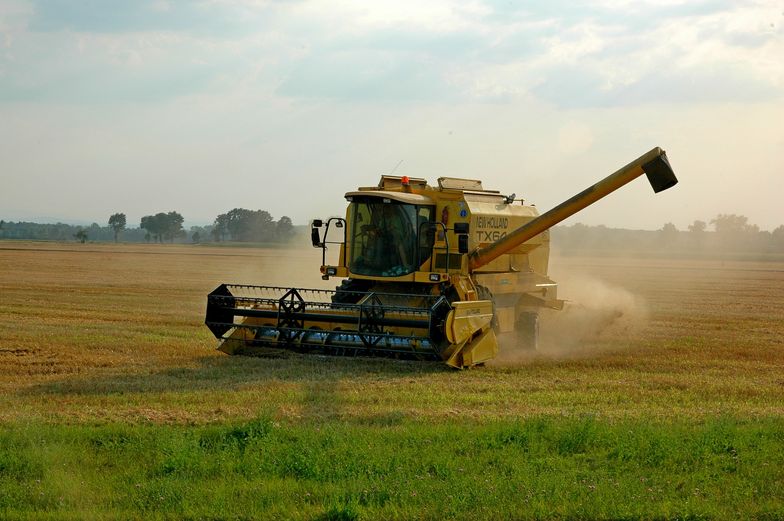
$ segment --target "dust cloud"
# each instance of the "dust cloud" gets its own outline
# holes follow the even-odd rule
[[[221,256],[221,264],[218,282],[255,285],[306,288],[333,289],[340,280],[334,279],[327,281],[321,279],[320,267],[322,262],[321,251],[311,247],[288,246],[277,248],[252,248],[246,249],[232,248],[231,252]],[[328,257],[328,263],[332,260]]]
[[[592,357],[607,351],[628,348],[629,344],[626,340],[639,334],[649,321],[649,309],[645,300],[622,287],[612,285],[592,276],[577,274],[559,278],[559,297],[567,301],[562,311],[545,309],[540,312],[539,342],[536,350],[523,348],[519,343],[515,334],[501,334],[499,355],[492,365],[510,365],[521,364],[538,359],[559,359]]]
[[[614,285],[596,276],[567,270],[555,278],[559,283],[559,297],[567,301],[562,311],[544,309],[540,313],[538,346],[536,350],[523,348],[514,333],[499,334],[500,355],[488,365],[516,365],[539,359],[559,359],[591,357],[612,350],[626,349],[633,343],[628,340],[639,336],[649,320],[648,307],[644,299],[621,286]],[[334,289],[341,280],[334,278],[324,282],[318,269],[322,262],[320,250],[309,247],[276,248],[240,250],[221,258],[220,282],[257,285],[305,288]],[[328,263],[337,261],[337,252],[329,251],[327,259]]]

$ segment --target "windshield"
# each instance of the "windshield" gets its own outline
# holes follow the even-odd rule
[[[415,271],[423,261],[423,255],[429,256],[430,251],[417,251],[417,240],[420,224],[431,220],[432,208],[428,206],[420,206],[375,198],[368,198],[368,200],[353,202],[350,271],[357,274],[375,276],[401,276]]]

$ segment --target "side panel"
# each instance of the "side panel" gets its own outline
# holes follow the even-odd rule
[[[560,309],[564,303],[557,298],[557,284],[546,276],[532,271],[524,272],[496,273],[475,274],[476,283],[489,289],[494,299],[500,332],[504,333],[512,331],[518,314],[522,311],[533,310],[544,307]]]
[[[486,197],[466,195],[466,201],[470,214],[469,250],[491,244],[505,237],[511,232],[538,216],[538,212],[535,207],[516,204],[499,204],[498,199],[491,201]],[[549,231],[545,231],[477,270],[475,273],[484,273],[524,271],[531,270],[541,275],[547,275],[549,256]]]
[[[491,200],[487,197],[466,194],[465,200],[470,216],[469,250],[481,245],[493,243],[504,237],[510,232],[537,217],[538,213],[535,207],[513,204],[499,203],[500,199]],[[525,244],[536,244],[539,242],[535,238]]]

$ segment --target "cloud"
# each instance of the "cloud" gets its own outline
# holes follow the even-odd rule
[[[35,0],[34,13],[29,22],[30,30],[36,32],[70,31],[92,33],[115,33],[165,31],[217,36],[251,32],[258,27],[258,23],[264,13],[263,9],[248,9],[239,4],[232,5],[222,2],[179,0],[113,0],[109,2],[101,0]]]
[[[664,68],[650,72],[629,84],[609,86],[603,76],[592,69],[578,65],[573,67],[560,67],[548,71],[546,79],[532,90],[538,97],[562,108],[609,107],[625,107],[661,103],[688,104],[702,104],[728,102],[757,102],[781,98],[781,91],[773,85],[755,80],[743,66],[720,68],[705,67],[677,70]]]
[[[628,27],[585,20],[551,38],[548,52],[540,57],[534,67],[541,80],[530,88],[537,97],[562,108],[629,106],[664,103],[758,102],[781,99],[784,85],[784,63],[776,57],[784,55],[784,29],[768,23],[771,17],[780,16],[769,6],[756,6],[730,9],[720,1],[703,5],[701,9],[677,9],[667,12],[668,16],[656,18],[645,31],[635,32]]]
[[[398,100],[415,101],[442,100],[455,96],[455,91],[438,72],[438,67],[433,65],[427,57],[406,53],[390,53],[360,51],[356,52],[333,53],[325,56],[316,55],[299,61],[277,91],[279,95],[295,97],[330,98],[348,101],[393,101]]]
[[[532,95],[562,108],[621,106],[656,103],[759,101],[777,98],[781,89],[784,68],[778,58],[783,51],[780,32],[764,23],[775,13],[771,5],[745,5],[719,0],[714,1],[629,4],[609,1],[580,4],[577,8],[565,2],[530,4],[485,1],[478,17],[458,19],[453,12],[448,25],[438,31],[420,22],[411,29],[392,22],[364,33],[355,28],[321,46],[317,35],[305,56],[291,66],[278,93],[284,96],[299,97],[420,101],[440,98],[456,102],[510,102]]]
[[[87,104],[133,101],[156,102],[197,94],[233,95],[241,83],[244,92],[263,91],[280,98],[375,102],[514,103],[531,97],[564,109],[662,103],[774,100],[784,85],[784,17],[775,2],[740,3],[718,0],[695,2],[629,2],[625,0],[600,0],[575,4],[565,1],[521,3],[498,0],[457,4],[444,0],[422,3],[380,0],[372,6],[347,0],[326,4],[308,2],[198,1],[172,0],[103,2],[98,0],[38,0],[15,11],[13,23],[0,19],[5,52],[0,55],[0,103],[22,100]]]
[[[96,104],[133,101],[156,102],[205,91],[219,83],[222,77],[228,74],[240,74],[246,65],[240,57],[223,53],[223,48],[180,36],[156,33],[148,35],[111,35],[86,33],[63,36],[47,35],[32,39],[28,37],[14,52],[13,59],[5,60],[0,75],[0,101],[20,101],[53,103]]]
[[[376,32],[338,36],[329,40],[310,41],[308,50],[287,66],[283,72],[285,78],[277,91],[280,96],[336,99],[344,101],[457,101],[465,97],[454,81],[453,71],[465,60],[474,60],[488,48],[488,43],[482,35],[470,31],[430,33],[404,29],[399,30],[385,29]]]

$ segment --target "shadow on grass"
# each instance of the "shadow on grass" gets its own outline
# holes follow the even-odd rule
[[[132,371],[117,371],[81,376],[73,375],[61,380],[34,385],[19,391],[19,395],[105,395],[139,393],[184,392],[205,390],[226,391],[286,382],[303,384],[308,394],[317,395],[320,402],[325,394],[335,393],[335,387],[343,379],[356,379],[385,381],[455,371],[442,363],[366,358],[347,358],[318,355],[303,355],[291,353],[281,357],[267,358],[240,356],[203,356],[196,359],[196,367],[172,367],[159,369],[142,368]]]

